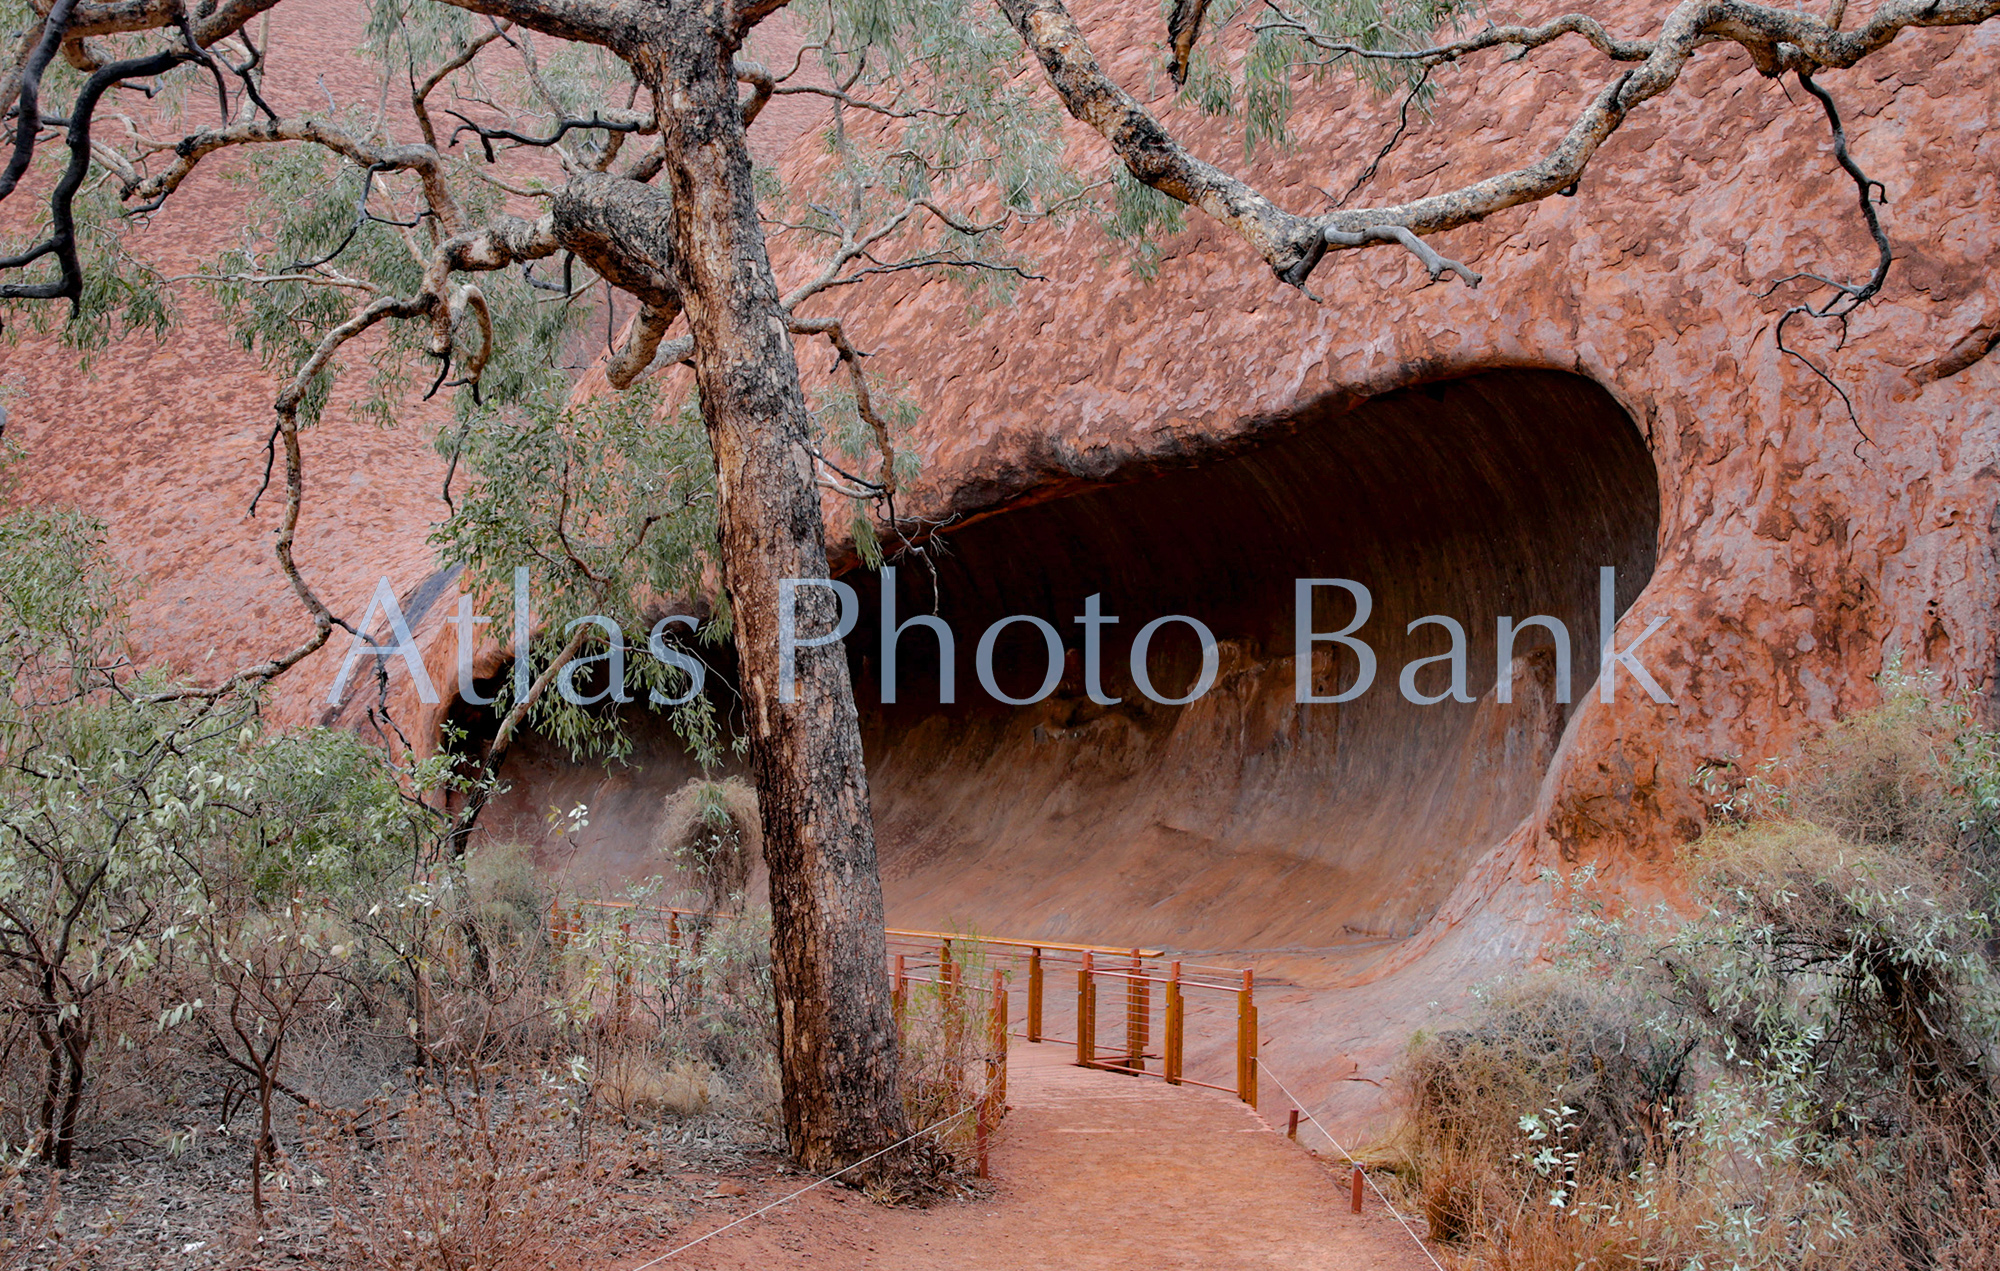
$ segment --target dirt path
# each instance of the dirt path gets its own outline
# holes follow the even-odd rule
[[[1371,1194],[1363,1216],[1349,1214],[1344,1179],[1264,1123],[1248,1107],[1221,1093],[1075,1068],[1062,1046],[1017,1044],[1010,1059],[1010,1115],[992,1154],[993,1192],[983,1199],[917,1211],[882,1208],[840,1188],[824,1188],[658,1265],[707,1271],[804,1266],[832,1271],[872,1267],[900,1271],[1113,1271],[1165,1268],[1283,1268],[1287,1271],[1433,1271],[1429,1262]],[[714,1227],[783,1195],[798,1184],[779,1178],[703,1215]],[[666,1251],[655,1247],[605,1271],[621,1271]]]

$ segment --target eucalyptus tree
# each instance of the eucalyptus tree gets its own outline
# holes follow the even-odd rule
[[[1140,237],[1191,205],[1243,238],[1285,286],[1305,288],[1328,253],[1376,247],[1415,252],[1434,277],[1480,278],[1423,239],[1523,203],[1572,191],[1605,138],[1713,46],[1741,45],[1765,75],[1793,75],[1823,107],[1881,253],[1874,272],[1801,312],[1836,316],[1874,296],[1891,262],[1873,184],[1847,154],[1837,112],[1815,72],[1854,65],[1912,27],[1979,24],[2000,11],[2000,0],[1885,0],[1850,31],[1839,0],[1822,16],[1733,0],[1685,0],[1648,36],[1619,36],[1583,13],[1431,41],[1465,16],[1456,0],[1178,0],[1160,33],[1160,58],[1189,103],[1243,118],[1247,141],[1278,140],[1299,97],[1340,64],[1421,95],[1437,67],[1580,41],[1609,63],[1563,138],[1545,154],[1462,188],[1386,206],[1300,213],[1187,148],[1103,66],[1059,0],[372,0],[367,51],[379,65],[377,90],[344,104],[283,50],[284,24],[301,0],[32,0],[0,90],[17,123],[0,199],[30,182],[47,193],[37,233],[1,263],[0,300],[69,302],[66,330],[78,341],[175,320],[164,289],[119,243],[118,217],[159,209],[201,165],[229,153],[254,178],[246,244],[203,275],[281,376],[270,449],[286,492],[274,549],[313,626],[296,646],[201,692],[219,693],[277,676],[325,643],[339,620],[305,578],[291,552],[304,491],[302,431],[328,404],[336,362],[369,335],[367,406],[390,412],[413,374],[458,394],[446,445],[485,477],[546,478],[509,438],[562,415],[587,319],[606,320],[605,378],[622,391],[677,363],[690,365],[714,479],[705,501],[662,494],[653,458],[622,442],[596,452],[628,487],[598,482],[588,511],[559,498],[530,519],[448,527],[444,542],[493,594],[501,589],[499,544],[532,549],[576,596],[620,593],[635,612],[643,591],[701,571],[695,526],[712,514],[724,599],[715,629],[732,633],[771,879],[786,1128],[795,1153],[815,1169],[853,1165],[902,1137],[872,832],[852,690],[836,647],[805,648],[787,685],[777,639],[786,580],[824,579],[828,494],[880,509],[856,519],[858,539],[900,534],[893,387],[871,383],[833,305],[851,282],[890,270],[939,269],[1005,287],[1028,272],[1004,247],[1011,225],[1092,205],[1108,210],[1113,232]],[[753,170],[745,136],[774,97],[822,98],[830,110],[830,151],[791,188]],[[1053,102],[1103,136],[1115,175],[1089,183],[1065,168]],[[622,489],[665,500],[681,534],[646,566],[652,522],[613,510]],[[790,67],[751,57],[760,27],[785,8],[808,43]],[[842,374],[833,389],[807,394],[794,342],[825,342]],[[838,620],[830,589],[797,587],[799,623],[823,632]],[[766,247],[776,233],[814,262],[781,290]],[[515,720],[588,635],[569,639],[508,707]],[[142,121],[123,112],[135,91],[168,105]],[[1016,73],[1031,54],[1053,98]],[[617,552],[572,550],[586,523],[600,546]]]
[[[555,647],[507,704],[499,744],[537,702],[572,741],[617,744],[550,689],[580,656],[617,657],[621,639],[565,630],[584,613],[637,618],[648,597],[687,592],[712,564],[725,588],[710,627],[733,634],[770,874],[786,1129],[796,1154],[820,1169],[849,1165],[904,1137],[871,830],[852,691],[838,649],[809,651],[779,685],[779,580],[825,578],[824,500],[890,504],[908,469],[891,436],[904,412],[889,385],[871,384],[837,314],[810,303],[873,273],[931,268],[1003,286],[1024,272],[997,240],[1010,218],[1043,215],[1076,191],[1057,159],[1054,113],[1008,82],[1019,48],[996,13],[955,4],[809,7],[797,20],[817,36],[789,68],[742,57],[744,41],[779,6],[550,4],[523,9],[377,0],[365,43],[379,77],[363,99],[335,101],[312,65],[288,63],[276,0],[203,8],[65,0],[22,15],[20,48],[3,90],[21,122],[0,196],[23,186],[41,146],[46,213],[0,294],[17,302],[69,300],[66,335],[84,344],[123,326],[171,326],[173,290],[120,242],[120,219],[162,208],[201,166],[224,156],[250,180],[242,240],[198,276],[280,378],[270,449],[284,489],[275,553],[313,626],[292,648],[196,692],[222,696],[286,672],[347,624],[317,594],[291,550],[304,495],[304,433],[334,399],[336,364],[370,338],[354,397],[362,410],[388,416],[417,391],[454,389],[457,420],[440,438],[468,483],[438,543],[487,596],[505,596],[513,559],[530,561]],[[744,132],[777,96],[819,97],[831,108],[830,155],[808,191],[752,173]],[[622,391],[683,362],[692,367],[704,447],[692,447],[672,403],[571,404],[587,324],[607,322],[606,377]],[[823,343],[842,375],[809,400],[792,349],[794,338]],[[811,266],[781,293],[766,252],[767,216]],[[807,586],[796,603],[802,631],[837,621],[835,596]],[[157,103],[144,120],[123,113],[138,92]],[[698,710],[683,731],[704,736]]]
[[[129,722],[91,700],[117,659],[116,599],[87,567],[102,538],[100,528],[75,513],[33,509],[0,518],[0,794],[0,1011],[8,1055],[24,1033],[41,1053],[39,1104],[33,1127],[37,1155],[61,1169],[69,1166],[88,1080],[98,1001],[145,967],[155,933],[147,918],[161,902],[159,861],[171,857],[182,817],[160,811],[169,802],[179,811],[201,795],[201,782],[174,772],[154,788],[159,769],[173,762],[170,748],[133,747]]]

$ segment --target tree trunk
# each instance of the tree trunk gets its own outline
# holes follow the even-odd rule
[[[43,1135],[38,1148],[39,1159],[48,1164],[55,1164],[60,1140],[58,1125],[62,1096],[62,1084],[67,1056],[53,1030],[38,1023],[36,1031],[37,1040],[44,1052],[44,1082],[39,1119]]]
[[[45,1052],[45,1077],[41,1112],[42,1140],[38,1150],[39,1159],[58,1170],[71,1168],[83,1100],[87,1055],[92,1030],[82,1023],[80,1015],[64,1018],[58,1009],[54,1028],[37,1028],[37,1036]]]
[[[794,701],[779,700],[779,580],[827,577],[821,504],[807,450],[807,410],[756,208],[733,68],[734,38],[725,34],[722,7],[702,5],[678,13],[649,67],[667,155],[668,225],[678,283],[692,331],[701,404],[718,468],[723,569],[733,613],[773,909],[773,975],[779,1023],[785,1129],[794,1155],[806,1168],[830,1173],[890,1146],[907,1133],[897,1077],[897,1041],[890,1009],[881,897],[856,708],[843,651],[836,645],[799,651]],[[798,589],[798,631],[805,636],[831,630],[839,611],[824,586]],[[865,1172],[873,1176],[901,1165],[886,1158]]]
[[[56,1168],[66,1170],[71,1167],[73,1150],[78,1136],[82,1100],[85,1092],[86,1062],[92,1029],[74,1017],[69,1023],[63,1038],[65,1051],[68,1057],[68,1084],[59,1119],[57,1149],[53,1164]]]

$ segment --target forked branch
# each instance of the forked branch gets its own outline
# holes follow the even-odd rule
[[[1206,212],[1246,242],[1284,282],[1301,287],[1329,248],[1345,250],[1390,242],[1408,248],[1412,241],[1483,220],[1499,212],[1575,189],[1591,159],[1636,106],[1671,89],[1699,48],[1729,42],[1745,48],[1765,75],[1851,66],[1912,27],[1977,25],[2000,13],[2000,0],[1886,0],[1863,25],[1849,32],[1807,13],[1732,0],[1684,0],[1667,15],[1657,37],[1641,41],[1616,39],[1596,19],[1573,13],[1536,27],[1493,27],[1460,41],[1412,51],[1374,50],[1322,37],[1274,6],[1275,20],[1330,55],[1396,60],[1428,67],[1456,61],[1492,47],[1535,48],[1574,34],[1616,62],[1635,63],[1595,91],[1553,148],[1525,166],[1449,191],[1396,205],[1301,216],[1286,210],[1246,183],[1186,151],[1152,115],[1104,72],[1063,0],[995,0],[1040,63],[1069,114],[1101,133],[1134,177],[1162,193]],[[1173,31],[1176,64],[1184,63],[1193,28],[1185,16]],[[1467,268],[1420,255],[1433,277],[1456,271],[1469,282],[1477,276]]]
[[[1831,94],[1816,82],[1809,71],[1800,71],[1797,77],[1802,86],[1821,103],[1831,132],[1836,160],[1855,184],[1862,213],[1878,252],[1877,261],[1869,276],[1861,283],[1844,283],[1818,274],[1798,273],[1779,280],[1763,294],[1767,295],[1783,284],[1803,278],[1835,292],[1823,305],[1800,304],[1789,307],[1776,323],[1775,340],[1777,348],[1803,365],[1838,395],[1856,431],[1873,445],[1872,439],[1862,428],[1850,396],[1826,369],[1786,343],[1786,327],[1796,316],[1839,321],[1844,341],[1846,318],[1882,290],[1895,256],[1876,210],[1877,203],[1888,201],[1880,183],[1869,177],[1851,155],[1838,108]]]

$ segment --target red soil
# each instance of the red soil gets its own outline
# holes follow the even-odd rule
[[[1350,1214],[1345,1173],[1283,1136],[1245,1105],[1220,1093],[1070,1067],[1065,1047],[1018,1044],[1011,1054],[1009,1115],[993,1150],[991,1191],[982,1198],[920,1210],[881,1207],[839,1186],[823,1186],[689,1250],[662,1258],[684,1242],[780,1199],[802,1184],[781,1178],[759,1182],[727,1212],[716,1206],[664,1248],[641,1250],[601,1271],[632,1271],[657,1257],[657,1268],[714,1271],[809,1264],[820,1271],[872,1268],[951,1271],[1125,1271],[1129,1268],[1285,1268],[1289,1271],[1433,1271],[1432,1261],[1371,1192],[1359,1217]]]

